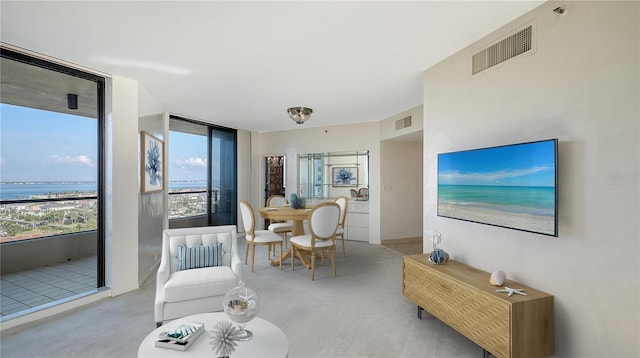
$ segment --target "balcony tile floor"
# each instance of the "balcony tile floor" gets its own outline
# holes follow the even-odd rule
[[[2,320],[39,307],[89,292],[95,292],[97,279],[96,258],[95,256],[53,265],[35,268],[23,271],[0,275],[0,316]]]

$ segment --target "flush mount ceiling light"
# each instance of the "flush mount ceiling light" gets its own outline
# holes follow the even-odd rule
[[[292,107],[287,109],[287,112],[291,118],[293,120],[298,124],[302,124],[307,120],[308,120],[313,111],[311,108],[303,107]]]

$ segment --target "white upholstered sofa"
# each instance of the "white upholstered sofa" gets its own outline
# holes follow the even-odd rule
[[[159,327],[165,321],[198,313],[220,311],[224,309],[222,304],[225,293],[237,285],[238,281],[242,280],[242,263],[238,255],[237,230],[235,225],[200,227],[176,229],[168,229],[163,231],[161,262],[157,272],[156,293],[154,309],[155,321]],[[216,263],[205,262],[206,267],[188,268],[192,266],[201,266],[205,260],[201,259],[194,259],[196,255],[203,252],[204,247],[210,252],[210,247],[215,247]],[[179,251],[183,253],[179,261]]]

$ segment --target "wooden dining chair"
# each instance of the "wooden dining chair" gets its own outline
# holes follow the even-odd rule
[[[270,247],[273,245],[279,245],[280,249],[280,258],[282,258],[282,246],[283,238],[280,236],[268,230],[255,230],[255,218],[253,210],[250,204],[244,200],[240,200],[241,216],[242,216],[243,226],[245,230],[245,238],[246,242],[245,249],[245,264],[247,264],[249,248],[251,245],[252,253],[251,271],[254,272],[254,267],[255,249],[256,245],[267,245],[268,251],[268,259],[270,259]],[[282,264],[280,259],[280,270],[282,270]]]
[[[309,215],[308,224],[310,234],[297,236],[292,237],[290,241],[291,245],[291,263],[292,271],[294,271],[295,262],[294,258],[297,251],[309,252],[311,255],[311,279],[315,280],[315,270],[316,256],[318,251],[323,252],[327,250],[330,254],[334,278],[336,276],[335,255],[335,244],[336,232],[340,216],[340,206],[334,202],[323,202],[314,206]]]
[[[291,234],[293,229],[293,223],[285,221],[273,220],[269,219],[268,230],[283,236],[285,248],[288,248],[287,239],[287,233]],[[273,207],[282,206],[286,205],[286,200],[284,196],[280,195],[271,195],[267,200],[266,207]]]
[[[336,197],[335,202],[340,206],[340,218],[338,223],[338,227],[336,233],[336,239],[340,238],[342,242],[343,257],[346,256],[345,245],[345,239],[344,237],[345,233],[344,229],[346,218],[348,203],[348,198],[345,196],[341,196],[337,198]]]

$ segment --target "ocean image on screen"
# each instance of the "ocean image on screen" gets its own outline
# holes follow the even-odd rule
[[[441,154],[438,155],[438,215],[446,217],[482,223],[550,235],[557,236],[556,214],[556,140],[545,141]]]

